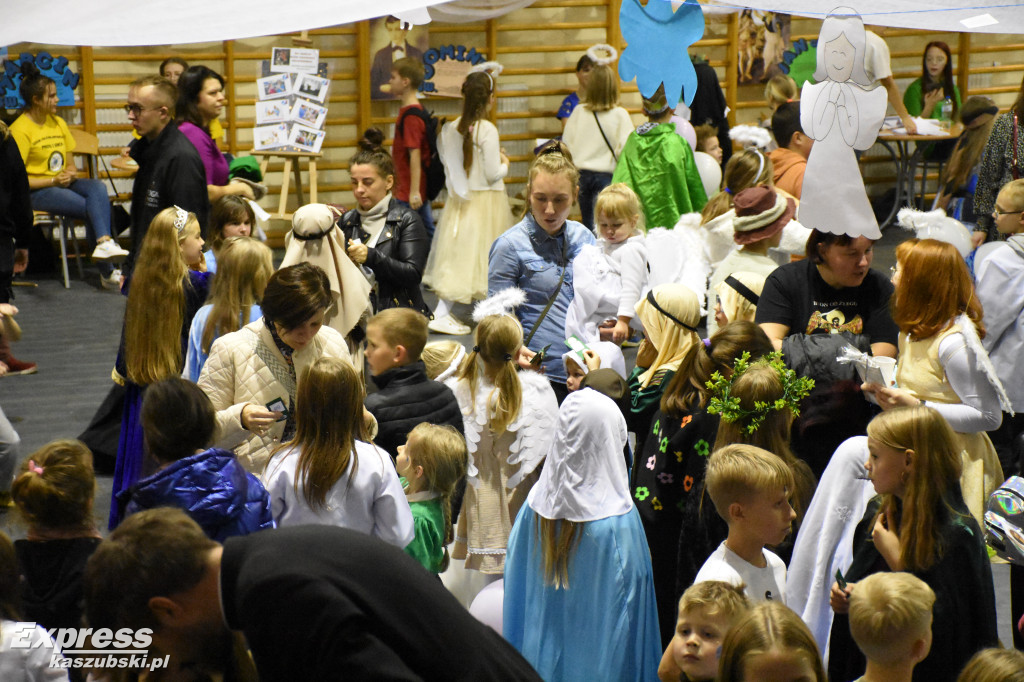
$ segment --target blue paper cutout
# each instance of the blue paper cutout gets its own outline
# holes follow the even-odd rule
[[[23,70],[32,65],[44,75],[50,77],[56,84],[58,99],[58,106],[64,107],[75,106],[74,88],[78,85],[80,76],[69,68],[69,60],[63,56],[54,57],[44,50],[34,56],[28,52],[21,53],[17,60],[3,60],[3,72],[0,76],[0,94],[5,108],[10,109],[22,108],[24,103],[18,91],[18,87],[22,79]]]
[[[646,8],[636,0],[623,0],[620,12],[620,31],[627,45],[618,62],[619,78],[627,82],[635,78],[640,93],[646,97],[652,97],[663,83],[668,106],[675,108],[682,92],[687,106],[692,103],[697,84],[695,70],[686,52],[689,47],[703,37],[705,25],[702,9],[696,0],[688,0],[674,12],[669,0],[648,0]]]

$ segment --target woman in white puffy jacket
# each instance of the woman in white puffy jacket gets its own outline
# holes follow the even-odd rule
[[[323,325],[324,314],[332,303],[328,278],[322,269],[306,262],[278,270],[267,283],[262,306],[263,318],[216,340],[200,376],[198,384],[209,396],[217,411],[218,432],[216,446],[234,450],[244,468],[253,473],[261,473],[276,443],[290,439],[294,432],[294,408],[297,380],[320,357],[336,357],[352,362],[344,338],[336,331]]]

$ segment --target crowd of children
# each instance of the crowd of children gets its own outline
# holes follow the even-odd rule
[[[395,566],[439,576],[450,596],[494,627],[544,680],[810,680],[814,682],[1013,679],[1024,674],[1023,656],[999,651],[992,572],[983,532],[988,495],[1020,464],[1011,453],[1018,434],[1020,307],[1006,296],[1019,286],[1024,180],[1009,181],[996,195],[993,220],[1006,241],[981,247],[970,260],[946,241],[912,238],[899,246],[891,284],[871,268],[873,241],[804,228],[797,221],[809,148],[792,79],[775,78],[767,91],[777,148],[739,150],[726,162],[719,191],[708,197],[693,153],[722,161],[717,130],[697,120],[693,142],[673,123],[664,90],[643,101],[649,122],[635,129],[618,102],[612,48],[598,46],[577,67],[582,99],[564,102],[565,141],[543,145],[529,171],[525,215],[514,226],[503,184],[510,163],[486,114],[495,103],[497,69],[475,70],[464,79],[462,115],[439,132],[449,199],[434,231],[426,181],[431,148],[417,96],[423,65],[409,57],[394,61],[389,89],[403,101],[391,155],[382,148],[383,132],[368,129],[350,166],[357,207],[345,213],[317,204],[296,211],[283,266],[274,273],[270,249],[250,236],[255,220],[249,205],[226,196],[214,206],[207,255],[196,215],[173,206],[150,224],[134,265],[115,377],[127,387],[109,522],[143,534],[174,506],[196,521],[215,560],[259,536],[294,537],[288,526],[336,526],[394,545],[382,554]],[[12,649],[10,633],[22,618],[49,629],[82,624],[83,611],[104,612],[89,592],[107,547],[94,519],[95,478],[89,449],[77,441],[54,441],[20,462],[10,493],[28,534],[13,544],[0,536],[0,674],[42,666]],[[137,575],[123,589],[141,604],[117,617],[127,626],[154,626],[156,646],[180,654],[181,632],[219,631],[250,604],[219,603],[216,624],[185,622],[148,575]],[[659,282],[655,230],[699,237],[704,277],[698,291],[674,278]],[[854,382],[835,365],[838,343],[898,357],[894,382]],[[974,135],[957,145],[943,188],[952,200],[980,152]],[[842,430],[863,413],[855,437],[821,454],[805,447],[815,429]],[[425,665],[366,637],[350,657],[396,656],[410,673]],[[933,104],[940,42],[925,49],[924,112]],[[472,329],[453,309],[474,302],[472,343],[428,342],[428,331],[462,336]],[[956,102],[971,131],[992,123],[987,104]],[[218,669],[198,654],[172,663],[172,674]],[[237,586],[198,581],[207,598]],[[421,287],[431,287],[439,300],[431,321]],[[568,219],[579,202],[584,224]],[[639,345],[630,362],[621,348]]]

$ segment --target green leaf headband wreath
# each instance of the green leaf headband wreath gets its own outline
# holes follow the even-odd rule
[[[745,430],[752,435],[759,428],[770,412],[788,409],[795,416],[799,415],[799,404],[809,393],[814,386],[814,380],[807,377],[797,377],[796,372],[786,367],[783,361],[781,352],[776,351],[753,363],[749,363],[750,353],[745,351],[735,362],[731,380],[724,377],[717,371],[712,374],[706,386],[713,394],[706,411],[711,414],[720,414],[723,421],[731,423],[749,420]],[[731,395],[731,387],[736,380],[753,365],[768,365],[776,371],[784,388],[782,397],[772,402],[756,401],[753,408],[749,410],[741,407],[739,398]]]

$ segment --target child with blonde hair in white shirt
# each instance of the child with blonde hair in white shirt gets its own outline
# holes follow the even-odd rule
[[[605,340],[620,344],[630,337],[630,325],[635,315],[635,307],[648,283],[647,253],[643,212],[639,198],[629,186],[623,183],[616,183],[600,191],[595,206],[595,220],[598,237],[597,246],[584,246],[574,262],[574,298],[567,313],[566,336],[576,334],[587,343]]]

